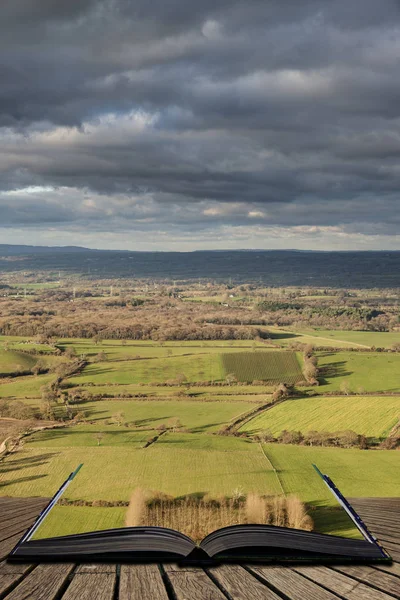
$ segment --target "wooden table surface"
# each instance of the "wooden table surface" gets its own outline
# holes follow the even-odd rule
[[[371,600],[400,599],[400,499],[355,499],[351,501],[396,562],[390,566],[304,567],[250,566],[222,566],[210,569],[192,568],[181,569],[174,565],[80,565],[64,563],[60,564],[8,564],[5,558],[43,507],[46,501],[40,498],[0,498],[0,599],[15,600],[248,600]]]

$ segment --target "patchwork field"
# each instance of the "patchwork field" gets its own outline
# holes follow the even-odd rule
[[[369,437],[386,437],[392,428],[400,421],[400,397],[374,397],[368,396],[332,397],[328,396],[306,398],[290,399],[258,415],[244,425],[240,430],[255,433],[268,428],[275,436],[285,429],[300,431],[304,433],[311,430],[332,432],[349,429]]]
[[[50,496],[63,480],[81,461],[85,465],[68,495],[71,499],[127,501],[136,486],[177,496],[189,494],[219,496],[231,496],[239,491],[267,494],[294,493],[311,505],[313,518],[321,532],[351,533],[348,523],[332,511],[333,500],[312,469],[313,462],[330,475],[344,493],[350,496],[400,496],[397,470],[399,451],[370,450],[366,451],[270,444],[262,446],[245,438],[215,435],[216,431],[240,415],[269,401],[274,385],[280,382],[297,383],[303,379],[301,354],[280,349],[273,351],[264,344],[250,341],[226,342],[146,342],[106,340],[96,344],[91,340],[59,340],[58,347],[64,352],[71,348],[90,362],[82,372],[64,380],[59,390],[59,406],[76,386],[102,399],[80,402],[73,407],[83,413],[80,422],[61,429],[39,432],[25,439],[22,449],[0,461],[0,495],[23,496]],[[391,353],[336,351],[318,353],[321,383],[317,392],[359,392],[357,396],[324,396],[290,399],[258,415],[244,425],[241,431],[253,433],[268,428],[276,435],[284,429],[334,431],[350,429],[370,437],[386,437],[400,416],[400,396],[379,396],[379,392],[400,392],[400,354]],[[0,398],[22,399],[28,404],[40,407],[43,386],[54,381],[54,374],[6,378],[0,381]],[[122,525],[125,508],[60,507],[66,520],[74,520],[76,531],[87,529],[96,521],[109,527]],[[31,368],[38,358],[19,351],[28,347],[23,338],[3,339],[9,342],[10,350],[0,353],[0,371],[18,357],[28,361]],[[349,345],[361,343],[346,334],[360,334],[365,332],[319,332],[324,345],[337,344],[343,345],[344,337]],[[305,337],[283,332],[276,342],[306,341]],[[195,385],[201,381],[225,382],[223,386]],[[234,374],[238,381],[226,386],[228,374]],[[66,359],[51,355],[45,358],[50,362]],[[253,380],[266,381],[263,385],[246,385]],[[122,397],[139,393],[141,399]],[[169,430],[161,434],[160,426],[166,426]],[[151,437],[154,442],[144,448]],[[376,393],[370,396],[360,391]]]
[[[264,380],[276,384],[283,381],[287,383],[296,383],[304,379],[299,361],[295,352],[281,352],[267,351],[256,353],[243,352],[230,354],[222,354],[222,363],[226,374],[231,373],[240,381]]]

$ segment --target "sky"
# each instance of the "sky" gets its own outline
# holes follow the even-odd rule
[[[246,248],[290,248],[328,250],[365,250],[400,249],[400,4],[399,0],[128,0],[14,0],[0,5],[0,243],[51,245],[79,245],[96,248],[144,250],[178,250]]]

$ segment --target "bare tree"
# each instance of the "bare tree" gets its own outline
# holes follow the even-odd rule
[[[124,423],[125,419],[125,415],[124,413],[120,411],[112,415],[112,421],[119,426],[120,426]]]
[[[102,432],[97,432],[94,436],[97,441],[97,445],[100,446],[101,443],[104,438],[104,433]]]

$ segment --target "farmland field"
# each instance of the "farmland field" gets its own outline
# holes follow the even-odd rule
[[[339,390],[343,382],[347,382],[350,390],[356,392],[363,390],[370,392],[400,392],[400,353],[395,353],[351,352],[318,352],[321,387],[322,392]]]
[[[18,370],[25,371],[29,371],[34,366],[37,361],[37,358],[26,353],[14,350],[10,350],[6,351],[0,349],[0,375],[7,375],[14,372]]]
[[[68,492],[68,498],[91,500],[128,500],[133,489],[138,486],[151,490],[160,490],[175,496],[192,493],[209,493],[213,495],[231,495],[237,487],[271,495],[281,492],[278,476],[286,493],[295,493],[305,501],[333,505],[328,492],[311,468],[313,462],[330,475],[346,496],[400,496],[400,483],[398,479],[398,452],[328,448],[314,448],[274,444],[263,445],[266,457],[259,445],[241,439],[209,437],[217,442],[216,447],[192,446],[189,434],[170,434],[145,450],[130,446],[63,447],[51,445],[38,447],[34,444],[26,445],[24,449],[4,460],[1,466],[0,484],[3,494],[15,496],[49,496],[57,489],[63,479],[82,461],[84,466],[75,485]],[[266,456],[277,470],[275,474]]]
[[[239,487],[264,493],[281,493],[275,475],[258,445],[240,441],[235,446],[237,450],[202,450],[190,448],[188,444],[179,444],[179,433],[175,445],[173,439],[167,444],[155,444],[146,449],[103,446],[96,447],[26,448],[4,461],[1,466],[0,482],[2,494],[25,497],[35,495],[47,497],[54,493],[64,478],[80,463],[85,463],[76,485],[68,490],[68,498],[75,499],[128,500],[134,488],[138,486],[151,490],[160,490],[175,496],[192,493],[209,493],[215,495],[231,495]],[[236,440],[228,439],[230,447]]]
[[[114,362],[101,362],[89,364],[82,373],[71,378],[70,382],[79,385],[89,382],[98,383],[118,383],[116,384],[163,382],[170,380],[174,380],[179,376],[184,376],[186,381],[193,382],[207,380],[219,381],[225,377],[219,355],[205,354],[187,356],[178,356],[167,358],[157,358],[145,360]]]
[[[166,424],[170,418],[178,418],[184,428],[189,428],[192,432],[214,431],[237,416],[251,409],[252,405],[244,402],[230,401],[215,402],[177,401],[172,400],[168,401],[133,401],[106,400],[89,402],[80,405],[87,415],[87,419],[95,422],[95,427],[98,431],[104,425],[103,421],[110,419],[112,415],[121,412],[124,416],[124,420],[131,427],[141,427],[149,429],[157,427],[162,423]],[[65,438],[74,437],[84,426],[76,426],[60,430],[59,435]],[[35,439],[41,436],[50,438],[55,432],[51,431],[35,435]],[[117,430],[124,430],[126,427],[118,427]]]
[[[268,444],[263,447],[268,457],[278,473],[286,493],[296,493],[306,502],[318,501],[323,500],[333,505],[335,501],[330,495],[328,490],[322,492],[321,483],[317,475],[309,475],[312,468],[312,462],[316,464],[322,472],[328,474],[346,497],[391,497],[400,496],[400,481],[398,475],[398,464],[399,460],[398,451],[345,449],[331,448],[321,448],[276,444]]]
[[[400,421],[400,397],[343,396],[339,397],[319,397],[290,399],[258,415],[244,425],[241,430],[254,433],[267,428],[275,435],[279,434],[283,429],[300,431],[304,433],[311,430],[332,432],[349,429],[366,436],[386,437],[392,428]]]
[[[311,336],[316,338],[320,338],[320,345],[329,345],[329,340],[338,345],[341,341],[351,344],[369,347],[376,347],[389,348],[396,343],[400,343],[400,332],[379,332],[357,331],[327,330],[301,330],[296,332],[296,333],[307,336]]]
[[[239,381],[263,380],[275,383],[283,382],[290,383],[295,383],[304,379],[296,353],[292,352],[275,352],[266,351],[258,353],[240,352],[232,354],[222,354],[222,361],[225,372],[234,374]]]

